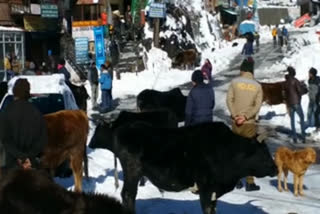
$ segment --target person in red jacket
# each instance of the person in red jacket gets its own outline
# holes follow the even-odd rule
[[[201,69],[201,71],[203,75],[204,80],[210,81],[209,82],[209,84],[212,80],[212,65],[209,59],[206,59],[204,64]]]

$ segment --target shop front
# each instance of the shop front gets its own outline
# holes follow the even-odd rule
[[[20,72],[24,69],[25,57],[25,47],[24,45],[25,35],[23,30],[18,28],[8,27],[4,27],[0,26],[0,70],[3,71],[6,69],[14,70],[18,72]]]

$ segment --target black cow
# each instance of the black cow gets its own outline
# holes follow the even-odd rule
[[[196,183],[199,189],[201,206],[204,214],[216,214],[216,199],[228,192],[234,189],[239,179],[249,175],[258,177],[271,176],[275,176],[277,172],[276,167],[267,147],[265,143],[260,143],[255,139],[250,139],[242,137],[233,133],[228,126],[220,122],[201,124],[189,127],[175,128],[170,129],[166,128],[155,128],[146,123],[136,122],[119,127],[114,134],[114,141],[104,141],[106,148],[114,152],[120,160],[122,166],[124,178],[124,185],[121,193],[123,204],[131,210],[134,210],[138,182],[142,176],[148,177],[151,182],[160,189],[168,191],[181,191],[190,187]],[[100,136],[100,140],[105,140]],[[104,134],[100,131],[100,135]]]
[[[112,141],[113,135],[115,129],[121,126],[126,124],[130,124],[135,122],[140,121],[146,122],[150,124],[154,127],[164,127],[173,128],[178,126],[178,122],[175,114],[170,111],[163,109],[165,110],[159,110],[143,112],[133,112],[121,111],[116,120],[111,123],[107,123],[107,122],[102,120],[98,121],[98,124],[96,128],[95,133],[90,142],[89,147],[92,148],[102,148],[107,149],[106,141]]]
[[[78,86],[70,83],[68,85],[74,96],[77,106],[82,110],[87,111],[87,101],[90,97],[87,92],[86,87],[85,89],[84,85]]]
[[[1,214],[94,214],[133,214],[133,212],[124,208],[119,201],[106,195],[90,193],[89,194],[72,192],[66,190],[54,182],[46,173],[34,170],[17,170],[11,172],[1,180],[0,187],[0,206]]]
[[[8,87],[7,82],[0,82],[0,103],[7,92],[8,91]]]
[[[179,122],[184,121],[185,117],[185,109],[187,97],[183,95],[180,89],[178,88],[171,89],[173,90],[163,92],[149,89],[144,90],[138,94],[137,99],[137,107],[142,111],[148,110],[163,109],[168,109],[175,113],[176,114],[179,121]]]

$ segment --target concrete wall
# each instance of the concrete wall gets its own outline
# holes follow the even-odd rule
[[[260,23],[260,25],[273,25],[280,24],[280,20],[282,19],[286,19],[289,17],[289,13],[287,8],[259,8],[258,11]]]

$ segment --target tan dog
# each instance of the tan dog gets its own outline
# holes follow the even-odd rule
[[[282,191],[281,177],[284,172],[284,187],[285,191],[288,191],[287,183],[287,179],[288,171],[289,169],[294,175],[294,192],[295,196],[303,196],[303,178],[306,171],[310,164],[314,163],[316,160],[316,151],[312,148],[306,148],[301,150],[293,151],[285,147],[281,147],[277,149],[275,156],[275,163],[278,169],[278,189],[281,193]]]

